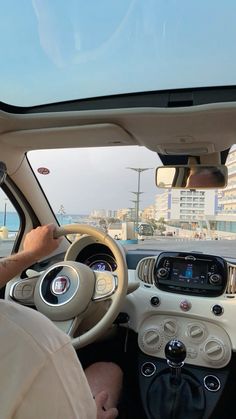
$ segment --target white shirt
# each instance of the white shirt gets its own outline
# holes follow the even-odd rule
[[[48,319],[36,311],[18,304],[0,300],[0,419],[96,419],[96,406],[83,370],[68,336],[62,332]]]

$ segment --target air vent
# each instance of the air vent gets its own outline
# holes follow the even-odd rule
[[[143,258],[139,263],[137,269],[137,273],[138,277],[141,281],[146,283],[149,284],[153,284],[154,282],[154,267],[156,260],[155,258]]]
[[[235,294],[236,292],[236,265],[235,265],[228,263],[228,278],[226,290],[226,294]]]

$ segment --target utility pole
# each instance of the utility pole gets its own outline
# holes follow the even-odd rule
[[[153,169],[154,168],[141,168],[127,167],[127,169],[132,170],[138,173],[138,180],[137,191],[135,192],[131,192],[135,194],[137,198],[135,202],[136,202],[136,215],[135,219],[136,231],[138,230],[139,216],[140,199],[140,195],[144,192],[140,192],[140,181],[141,173],[143,173],[145,171]]]
[[[65,216],[66,214],[66,213],[65,209],[63,205],[60,205],[60,207],[58,213],[60,216],[60,224],[63,225],[64,214]]]
[[[7,203],[8,199],[6,198],[5,197],[4,208],[4,215],[3,226],[5,227],[6,226],[7,216]]]

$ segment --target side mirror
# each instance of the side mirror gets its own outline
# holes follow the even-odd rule
[[[195,165],[188,165],[184,166],[164,166],[156,168],[156,186],[160,188],[170,188],[193,189],[213,189],[224,188],[227,186],[228,174],[228,170],[226,166],[222,165],[215,166]]]
[[[7,174],[7,168],[4,162],[0,161],[0,185],[2,185],[5,181]]]

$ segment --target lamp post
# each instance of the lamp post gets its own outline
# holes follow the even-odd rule
[[[134,211],[136,211],[135,207],[131,207],[127,208],[129,209],[129,221],[133,221],[134,219]],[[136,202],[135,200],[135,204],[136,206]],[[133,202],[132,200],[131,202]],[[135,213],[136,215],[136,212]]]
[[[141,168],[127,167],[127,169],[132,170],[138,173],[138,179],[137,192],[131,192],[135,194],[137,198],[136,201],[136,218],[135,216],[136,232],[138,228],[139,218],[139,213],[140,195],[144,192],[140,192],[140,181],[141,173],[143,173],[145,171],[153,169],[154,168]]]
[[[8,199],[6,198],[5,197],[4,208],[4,213],[3,226],[5,227],[6,226],[7,216],[7,203]]]
[[[132,220],[136,222],[137,210],[137,200],[132,200],[130,201],[134,203],[134,207],[132,209]]]
[[[65,209],[63,205],[60,205],[60,207],[58,213],[60,216],[60,224],[63,225],[64,216],[66,213]]]

